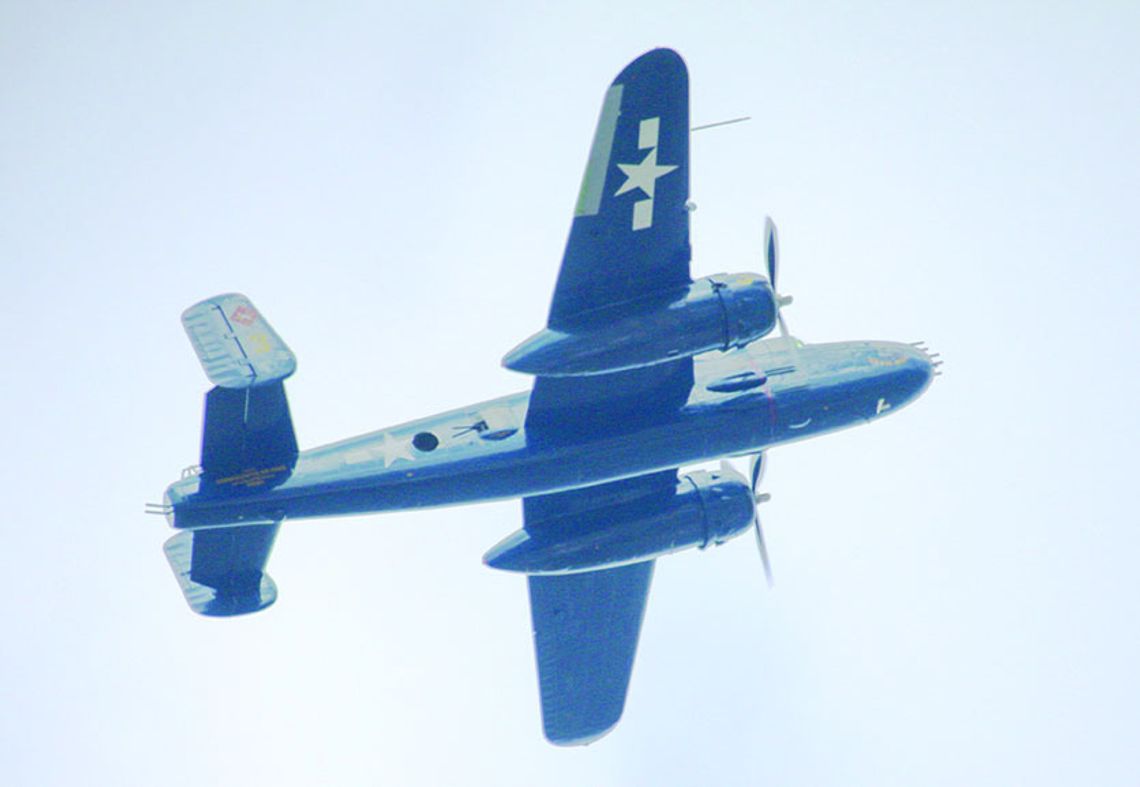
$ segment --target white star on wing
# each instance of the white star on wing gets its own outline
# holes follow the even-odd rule
[[[640,164],[617,164],[627,179],[613,196],[619,196],[636,188],[641,189],[650,199],[654,197],[655,180],[676,169],[677,165],[657,165],[657,148],[653,147]]]
[[[414,459],[410,448],[410,444],[396,439],[387,434],[382,436],[381,441],[377,447],[381,454],[385,468],[386,468],[398,459],[404,459],[410,461]]]

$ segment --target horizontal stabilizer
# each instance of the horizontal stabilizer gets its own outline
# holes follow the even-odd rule
[[[276,585],[263,571],[280,525],[275,522],[261,525],[249,525],[180,532],[165,543],[164,550],[187,601],[193,611],[206,616],[224,617],[256,612],[269,606],[277,599]]]
[[[296,359],[291,351],[245,296],[240,294],[224,294],[205,300],[187,309],[182,316],[183,325],[206,374],[212,383],[222,388],[241,389],[285,379],[296,370]]]

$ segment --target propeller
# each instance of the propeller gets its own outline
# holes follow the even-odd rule
[[[777,279],[779,259],[779,249],[777,229],[771,217],[765,216],[764,226],[763,247],[769,282],[776,297],[777,320],[782,337],[788,337],[787,327],[782,314],[782,307],[793,302],[792,296],[780,295],[777,286]]]
[[[765,470],[765,453],[761,452],[753,457],[751,465],[751,488],[757,508],[753,520],[755,533],[767,583],[770,589],[774,585],[770,562],[762,530],[758,508],[759,504],[770,500],[770,495],[766,493],[757,493],[757,488]]]

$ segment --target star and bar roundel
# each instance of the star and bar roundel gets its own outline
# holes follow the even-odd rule
[[[580,315],[601,307],[690,282],[689,212],[686,208],[689,196],[689,124],[688,73],[682,58],[671,50],[660,49],[645,54],[622,71],[605,92],[583,177],[548,322],[549,328],[572,327]]]

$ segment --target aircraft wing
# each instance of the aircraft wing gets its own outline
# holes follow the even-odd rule
[[[528,576],[528,584],[545,735],[551,742],[562,745],[587,744],[609,732],[622,715],[655,561],[650,560],[622,566],[573,574]],[[677,481],[676,471],[666,471],[591,487],[524,499],[525,528],[532,533],[545,527],[564,527],[575,511],[608,507],[647,495],[672,495]]]
[[[691,282],[689,230],[689,109],[687,68],[678,54],[670,49],[656,49],[634,60],[615,78],[604,99],[548,319],[548,328],[559,329],[589,319],[589,310],[648,296]],[[661,412],[678,408],[687,401],[693,378],[691,358],[609,374],[576,377],[537,377],[527,416],[528,436],[536,441],[588,438],[592,431],[607,433],[653,420]]]
[[[689,213],[686,207],[689,195],[689,112],[687,68],[677,52],[659,48],[637,58],[617,76],[606,93],[583,179],[567,246],[549,314],[548,326],[557,329],[572,322],[582,312],[690,281]]]
[[[606,93],[548,319],[548,328],[559,329],[590,319],[589,311],[670,290],[691,281],[688,209],[688,79],[685,65],[677,53],[659,48],[642,56],[623,69]],[[545,734],[554,744],[586,744],[610,731],[622,714],[654,563],[647,561],[580,573],[528,577]],[[615,433],[654,424],[686,403],[694,381],[691,357],[597,376],[537,376],[526,415],[527,441],[535,445],[612,438]],[[530,532],[572,525],[575,512],[589,511],[595,520],[635,498],[651,504],[657,495],[675,495],[677,471],[667,470],[611,483],[524,499],[524,528]]]
[[[654,565],[653,560],[620,567],[571,575],[528,577],[545,735],[551,742],[562,745],[587,744],[607,733],[621,718]]]

